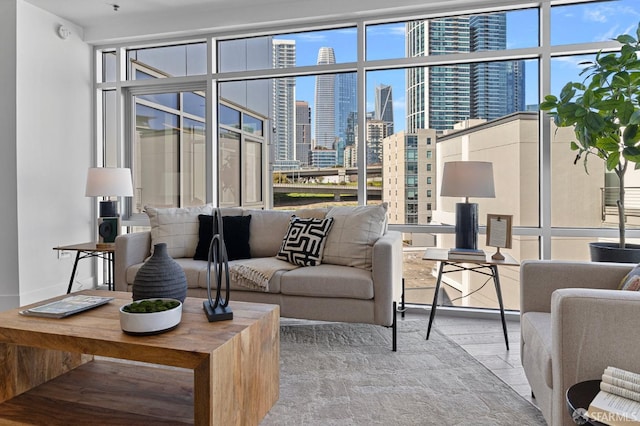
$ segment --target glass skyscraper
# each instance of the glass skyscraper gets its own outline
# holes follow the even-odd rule
[[[288,162],[296,159],[295,149],[296,145],[295,136],[296,132],[295,128],[296,124],[295,119],[295,88],[296,86],[295,77],[282,77],[273,79],[273,124],[273,137],[271,146],[272,152],[272,159],[276,168],[279,162]],[[273,68],[283,68],[294,67],[296,63],[296,45],[294,40],[287,40],[273,39],[272,58]]]
[[[310,161],[309,157],[309,153],[311,149],[311,111],[308,102],[304,101],[296,101],[296,160],[298,160],[301,166],[308,166]]]
[[[407,129],[412,132],[422,128],[429,128],[441,131],[453,128],[453,124],[470,119],[481,119],[492,120],[514,112],[524,110],[524,62],[493,62],[417,68],[407,70]],[[506,15],[502,13],[495,13],[409,22],[406,27],[407,37],[407,51],[409,57],[492,50],[501,50],[506,48]]]
[[[390,135],[394,133],[394,124],[393,105],[392,86],[381,84],[375,87],[375,113],[374,118],[383,122],[386,126],[385,135]]]
[[[335,164],[344,165],[344,150],[348,142],[350,132],[354,131],[349,127],[353,125],[350,120],[357,115],[357,75],[354,73],[344,73],[336,75],[335,96],[335,128],[337,159]]]
[[[438,130],[452,129],[455,123],[468,119],[470,114],[470,65],[435,66],[426,68],[414,68],[407,70],[407,132],[414,132],[418,129],[428,128]],[[470,51],[469,17],[461,16],[431,20],[407,22],[407,51],[409,57],[446,54]]]
[[[328,149],[333,149],[336,135],[335,130],[335,82],[336,76],[332,74],[316,76],[315,95],[315,148]],[[333,48],[329,47],[321,47],[318,53],[317,64],[335,64],[335,56]]]
[[[524,61],[515,62],[498,62],[480,63],[471,65],[471,113],[470,118],[477,118],[492,120],[519,111],[525,111],[524,92]],[[507,29],[506,16],[503,12],[494,14],[474,15],[470,17],[471,51],[502,50],[506,49],[506,37]]]

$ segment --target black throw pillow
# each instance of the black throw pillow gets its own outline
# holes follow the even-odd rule
[[[223,216],[223,232],[224,240],[227,252],[228,260],[247,259],[251,258],[249,240],[249,234],[251,215],[246,216]],[[213,216],[209,215],[199,215],[199,239],[194,256],[194,260],[208,260],[209,247],[213,236]]]

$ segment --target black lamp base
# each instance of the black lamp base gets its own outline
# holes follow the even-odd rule
[[[475,203],[456,203],[456,226],[455,230],[456,236],[456,248],[477,250],[478,244],[478,205]]]
[[[105,200],[100,202],[99,211],[99,217],[103,218],[112,217],[118,217],[117,200]]]
[[[209,300],[205,300],[203,303],[204,310],[209,322],[214,322],[218,321],[231,320],[233,319],[233,313],[230,307],[223,307],[219,304],[214,310]]]

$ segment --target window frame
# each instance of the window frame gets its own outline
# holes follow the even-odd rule
[[[587,0],[570,2],[560,1],[556,2],[546,1],[533,7],[538,9],[538,24],[540,41],[538,46],[505,50],[379,60],[366,60],[366,30],[368,25],[469,14],[476,11],[458,9],[436,13],[424,7],[424,14],[413,12],[410,17],[405,13],[388,13],[372,18],[319,21],[314,24],[294,24],[248,30],[222,31],[191,37],[161,38],[145,42],[128,42],[97,44],[93,47],[97,75],[102,69],[102,52],[115,52],[115,81],[104,81],[98,74],[94,83],[94,103],[96,122],[96,157],[94,163],[98,165],[105,164],[105,133],[102,121],[102,91],[116,90],[115,114],[116,118],[116,154],[113,166],[125,166],[131,164],[131,137],[130,130],[135,122],[128,111],[129,97],[140,90],[163,92],[180,89],[193,91],[196,86],[207,92],[207,168],[212,170],[218,159],[211,146],[217,146],[216,114],[211,107],[218,102],[217,83],[242,79],[274,78],[349,72],[356,72],[358,89],[358,140],[365,140],[365,115],[366,72],[370,71],[416,67],[425,67],[453,63],[534,59],[539,61],[539,98],[550,91],[550,63],[552,58],[614,50],[619,46],[614,41],[592,42],[567,45],[550,45],[550,20],[552,7],[557,5],[599,3]],[[217,40],[224,40],[270,34],[274,35],[355,26],[357,30],[357,61],[330,65],[297,67],[289,69],[269,69],[241,72],[218,73],[215,69]],[[169,78],[159,80],[126,80],[126,49],[203,41],[207,42],[208,66],[207,75]],[[608,238],[617,236],[616,228],[587,228],[553,227],[551,223],[551,128],[547,113],[539,113],[539,178],[540,198],[539,225],[535,227],[513,227],[513,235],[538,237],[541,259],[551,259],[551,242],[553,238],[572,237]],[[406,232],[451,234],[455,231],[452,225],[390,225],[390,229]],[[483,9],[483,13],[533,8],[529,5],[524,6],[515,0],[507,5]],[[358,204],[366,204],[366,173],[359,173],[358,178]],[[218,198],[214,183],[216,172],[207,178],[207,202]],[[366,144],[359,144],[358,164],[359,170],[365,170]],[[269,181],[265,179],[265,203],[271,198]],[[640,230],[629,229],[627,233],[629,238],[640,238]],[[124,217],[124,224],[138,224],[140,218]],[[125,208],[131,211],[130,199],[124,199]],[[268,176],[269,171],[265,169],[264,176]]]

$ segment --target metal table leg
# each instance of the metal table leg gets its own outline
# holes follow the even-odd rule
[[[505,340],[507,350],[509,350],[509,346],[507,330],[502,297],[500,284],[498,270],[496,265],[492,265],[491,268],[493,276],[495,287],[500,309],[502,324]]]
[[[67,295],[71,292],[72,286],[74,281],[78,263],[81,255],[81,251],[77,251],[76,257],[75,260],[70,279],[67,291]]]
[[[431,310],[426,339],[427,341],[429,338],[433,320],[435,316],[437,304],[438,304],[438,298],[440,290],[443,271],[444,266],[444,262],[440,262],[439,270],[436,285],[434,296],[432,304]]]

